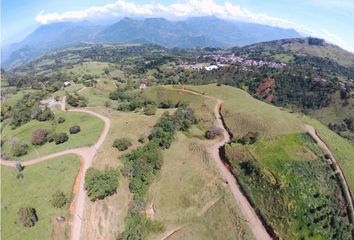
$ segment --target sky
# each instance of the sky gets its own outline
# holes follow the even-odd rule
[[[1,44],[6,45],[21,40],[42,24],[48,24],[54,22],[65,21],[100,20],[110,17],[163,17],[174,20],[197,16],[213,15],[224,19],[237,20],[260,23],[268,25],[294,29],[304,34],[322,38],[354,53],[354,0],[230,0],[226,1],[218,0],[180,0],[176,1],[166,0],[155,0],[151,1],[145,0],[34,0],[1,0]]]

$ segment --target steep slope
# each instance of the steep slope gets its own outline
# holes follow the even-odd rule
[[[71,46],[77,43],[84,41],[89,41],[92,37],[103,28],[88,22],[75,23],[69,22],[62,22],[60,23],[55,23],[41,26],[28,36],[22,41],[11,46],[12,52],[5,60],[3,63],[4,68],[11,67],[19,65],[28,61],[34,57],[39,55],[49,50],[65,47]]]

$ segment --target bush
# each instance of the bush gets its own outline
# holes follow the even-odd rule
[[[105,198],[107,196],[111,195],[116,192],[117,187],[118,189],[119,181],[119,174],[118,170],[110,168],[106,168],[103,172],[92,167],[87,170],[85,177],[85,182],[84,187],[87,192],[88,197],[92,200],[101,199]]]
[[[64,193],[60,191],[55,192],[52,196],[51,203],[55,208],[60,208],[64,206],[68,203],[68,199]]]
[[[154,105],[150,104],[146,106],[144,110],[144,114],[149,116],[157,114],[156,113],[157,107]]]
[[[128,149],[132,144],[130,139],[126,138],[119,138],[121,139],[116,139],[113,144],[113,147],[117,148],[119,151],[123,151]]]
[[[61,117],[59,117],[57,121],[58,124],[64,123],[65,122],[65,118]]]
[[[219,136],[222,136],[223,134],[223,129],[216,127],[214,127],[205,132],[205,137],[208,139],[214,139]]]
[[[47,142],[47,137],[50,131],[48,129],[44,129],[40,128],[35,130],[32,132],[32,141],[31,141],[33,145],[42,145]]]
[[[57,133],[59,134],[55,134],[54,139],[56,145],[57,143],[57,145],[65,142],[69,140],[67,139],[69,139],[67,134],[65,133]]]
[[[259,133],[257,132],[249,132],[241,138],[237,140],[237,142],[243,144],[243,145],[248,144],[253,144],[257,142],[255,141],[257,141],[259,137]]]
[[[80,132],[81,131],[80,126],[76,125],[71,127],[70,128],[69,130],[70,134],[75,134]]]
[[[19,157],[24,155],[27,154],[28,150],[28,145],[26,144],[21,144],[17,143],[19,144],[14,144],[12,148],[13,155],[16,157]]]
[[[35,209],[30,207],[25,207],[27,208],[20,208],[18,212],[17,211],[17,216],[19,220],[23,225],[23,226],[28,227],[33,227],[38,220],[38,218],[36,214],[36,210]]]
[[[47,108],[41,112],[37,117],[36,119],[39,121],[45,121],[50,120],[54,118],[54,115],[52,111],[48,108]]]

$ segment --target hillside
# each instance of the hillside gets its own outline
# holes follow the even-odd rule
[[[328,43],[321,39],[313,38],[295,38],[291,39],[285,39],[272,41],[263,43],[254,44],[244,48],[249,49],[267,51],[284,51],[289,53],[298,54],[298,55],[303,54],[309,56],[324,58],[332,60],[336,62],[341,65],[348,66],[354,66],[354,54],[347,51],[335,45]]]

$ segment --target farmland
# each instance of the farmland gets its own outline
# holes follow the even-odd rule
[[[57,191],[62,191],[67,196],[71,197],[71,193],[75,178],[79,169],[80,161],[75,155],[67,155],[62,157],[53,159],[36,165],[26,167],[23,171],[23,179],[16,179],[16,169],[3,166],[1,170],[2,193],[1,196],[2,205],[1,212],[1,219],[2,225],[1,238],[10,240],[23,239],[50,239],[53,230],[52,225],[56,225],[62,229],[59,233],[62,238],[69,235],[69,229],[66,222],[60,223],[55,223],[55,217],[62,215],[69,218],[69,204],[59,210],[52,206],[50,200],[53,194]],[[23,228],[16,218],[16,214],[19,208],[28,206],[35,208],[39,219],[35,226],[30,228]]]

